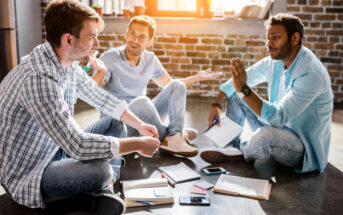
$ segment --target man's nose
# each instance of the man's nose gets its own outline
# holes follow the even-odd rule
[[[99,42],[97,38],[95,38],[93,46],[93,49],[98,49],[99,47]]]

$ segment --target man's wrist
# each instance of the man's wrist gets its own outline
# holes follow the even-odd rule
[[[220,103],[217,103],[215,102],[210,105],[213,107],[218,107],[221,111],[222,107]]]

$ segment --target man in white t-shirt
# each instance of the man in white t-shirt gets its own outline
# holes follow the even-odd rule
[[[154,20],[145,15],[132,18],[125,36],[126,42],[125,46],[110,49],[101,56],[101,59],[104,63],[107,69],[101,70],[97,70],[93,78],[99,85],[119,98],[133,104],[129,105],[132,111],[145,122],[155,125],[159,133],[162,144],[159,149],[169,153],[190,157],[195,156],[198,151],[187,141],[187,137],[192,140],[197,136],[197,131],[193,129],[185,129],[183,134],[184,117],[187,92],[186,88],[199,81],[215,79],[223,74],[219,73],[211,73],[211,70],[201,71],[195,75],[180,79],[173,79],[163,67],[154,53],[146,50],[152,45],[156,27]],[[102,114],[102,116],[99,122],[87,129],[89,132],[110,135],[114,135],[119,122]],[[145,98],[147,86],[150,80],[163,89],[152,101],[146,97]],[[167,116],[169,117],[169,125],[165,127],[162,123]],[[131,136],[135,134],[133,129],[128,128],[127,135]]]

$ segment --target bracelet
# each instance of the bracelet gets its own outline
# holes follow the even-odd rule
[[[221,104],[217,103],[212,103],[211,106],[214,107],[218,107],[219,109],[223,109],[222,108]]]

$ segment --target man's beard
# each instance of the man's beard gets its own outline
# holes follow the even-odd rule
[[[278,49],[278,54],[274,57],[271,58],[275,60],[280,60],[284,59],[290,54],[292,49],[291,42],[288,42],[288,41]]]

